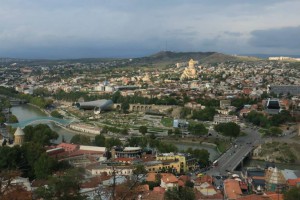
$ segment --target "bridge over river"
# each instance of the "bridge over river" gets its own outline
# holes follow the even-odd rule
[[[18,127],[23,128],[28,125],[39,123],[43,123],[54,122],[54,123],[62,126],[66,126],[70,124],[71,123],[77,121],[74,119],[63,119],[52,117],[47,116],[43,117],[42,116],[40,117],[36,117],[24,120],[17,123],[6,123],[6,125],[12,126],[14,128]]]
[[[237,170],[235,169],[239,166],[243,167],[243,163],[246,158],[251,158],[253,151],[254,148],[262,142],[261,137],[258,131],[252,128],[248,128],[242,131],[246,132],[246,136],[239,137],[235,142],[236,145],[234,145],[224,153],[218,158],[218,165],[212,168],[208,171],[207,170],[207,174],[212,175],[227,175],[227,172],[231,172]]]

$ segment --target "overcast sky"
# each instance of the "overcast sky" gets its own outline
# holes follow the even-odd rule
[[[148,55],[162,50],[179,51],[215,51],[230,54],[263,54],[300,55],[300,0],[295,0],[0,0],[0,57],[41,58],[72,58],[95,57],[134,57]]]

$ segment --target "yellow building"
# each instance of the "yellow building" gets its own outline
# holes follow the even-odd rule
[[[179,161],[180,165],[180,172],[186,172],[195,168],[196,164],[196,159],[189,154],[185,154],[179,153],[176,154],[172,153],[161,153],[163,154],[159,154],[156,156],[156,160],[159,161],[170,160]]]
[[[144,163],[145,169],[149,172],[180,172],[180,162],[177,160],[154,160],[156,161],[152,161],[146,162]]]

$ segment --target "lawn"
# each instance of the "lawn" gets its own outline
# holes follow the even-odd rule
[[[166,127],[172,127],[173,123],[173,119],[171,118],[165,117],[161,119],[161,124]]]

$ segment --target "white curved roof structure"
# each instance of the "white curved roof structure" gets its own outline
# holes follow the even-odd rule
[[[102,110],[107,110],[111,109],[113,105],[113,101],[111,100],[102,99],[100,100],[85,102],[80,102],[76,103],[76,106],[82,109],[91,109],[98,108]]]

